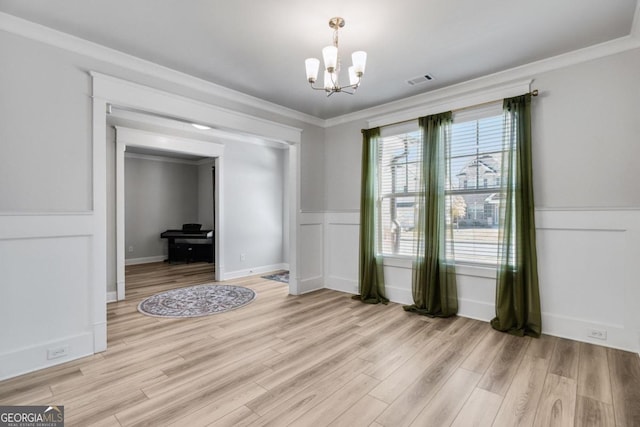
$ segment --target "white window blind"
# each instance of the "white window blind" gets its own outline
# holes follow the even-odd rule
[[[503,118],[500,104],[461,111],[455,114],[451,132],[445,193],[446,224],[452,232],[446,234],[453,237],[448,246],[454,249],[456,263],[496,264],[497,258],[500,188],[504,178],[502,165],[503,147]],[[384,255],[415,256],[415,230],[419,195],[418,183],[421,158],[421,135],[416,122],[409,125],[383,128],[378,147],[378,252]]]
[[[386,255],[415,255],[414,243],[415,239],[414,232],[416,222],[418,187],[418,168],[420,167],[421,155],[420,133],[415,124],[412,131],[407,131],[398,134],[381,137],[378,146],[378,205],[378,226],[379,234],[378,251]]]
[[[452,227],[453,245],[456,262],[491,264],[495,264],[497,259],[500,188],[503,178],[502,158],[503,152],[503,117],[501,114],[488,117],[460,122],[453,121],[450,154],[450,174],[446,191],[447,203],[451,210],[451,219],[446,222]]]

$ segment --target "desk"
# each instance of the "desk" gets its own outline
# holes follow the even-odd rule
[[[195,231],[183,230],[165,230],[159,237],[168,239],[168,259],[169,263],[180,262],[193,262],[202,261],[213,262],[213,230],[199,230]],[[193,242],[194,238],[196,240],[202,240],[202,242]]]

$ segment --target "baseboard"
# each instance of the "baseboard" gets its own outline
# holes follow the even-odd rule
[[[0,354],[0,380],[6,379],[64,363],[94,354],[94,337],[92,333],[85,333],[78,335],[69,337],[59,340],[49,342],[30,347],[12,351],[6,353]],[[63,347],[67,348],[67,353],[65,356],[49,360],[47,356],[48,349],[55,349]]]
[[[267,273],[279,270],[289,270],[289,263],[282,263],[280,264],[269,265],[263,266],[255,267],[247,269],[228,272],[225,272],[222,276],[222,281],[230,280],[256,275]]]
[[[489,303],[482,301],[460,298],[458,300],[458,315],[462,317],[488,322],[495,317],[495,306],[493,303]]]
[[[105,318],[105,321],[94,323],[93,328],[93,340],[94,344],[93,351],[94,353],[98,353],[103,352],[107,350],[107,323]]]
[[[125,265],[134,265],[152,263],[165,261],[167,259],[167,255],[161,255],[159,256],[146,257],[125,259]]]
[[[303,279],[298,280],[298,288],[299,294],[303,294],[319,290],[324,288],[323,279],[323,275],[314,277]]]
[[[638,352],[638,347],[634,335],[620,325],[601,324],[587,321],[580,319],[546,313],[542,313],[542,317],[543,333],[549,335],[602,346],[633,352]],[[587,336],[590,329],[595,329],[605,331],[607,336],[605,340],[597,339]]]
[[[397,303],[403,305],[409,305],[413,304],[413,298],[412,293],[410,289],[404,289],[390,286],[386,286],[385,290],[387,298],[392,302]]]
[[[325,278],[325,288],[342,292],[344,292],[356,295],[358,292],[358,282],[353,280],[330,276]]]
[[[107,303],[117,302],[117,292],[113,291],[109,291],[111,292],[107,292],[107,296],[106,299]]]

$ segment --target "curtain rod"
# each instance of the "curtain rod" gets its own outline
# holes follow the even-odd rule
[[[418,119],[419,118],[411,118],[413,119],[409,119],[397,122],[387,124],[382,126],[377,126],[380,127],[392,126],[396,125],[412,122]],[[498,101],[499,100],[495,100],[493,101],[489,101],[484,103],[478,104],[471,106],[452,110],[452,112],[460,111],[471,108],[474,108],[481,105],[488,104]],[[537,97],[539,95],[539,91],[536,89],[533,90],[524,94],[525,95],[529,94],[533,97]],[[362,129],[361,131],[363,132],[368,129]]]

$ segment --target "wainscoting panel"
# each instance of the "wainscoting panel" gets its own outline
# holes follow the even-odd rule
[[[301,217],[299,241],[300,248],[299,269],[299,277],[298,286],[301,294],[324,288],[323,287],[324,243],[324,218],[322,213],[302,213]]]
[[[326,262],[325,267],[325,284],[327,288],[355,294],[358,292],[358,267],[359,245],[359,214],[355,212],[328,212],[325,217],[326,230],[325,247]]]
[[[636,266],[640,257],[640,209],[541,209],[536,212],[541,300],[543,315],[543,333],[633,351],[640,351],[640,312],[637,305],[640,298]],[[325,254],[324,287],[357,294],[359,217],[358,212],[328,212],[324,214],[325,233]],[[495,269],[464,265],[458,267],[459,315],[486,321],[495,316]],[[384,267],[387,293],[392,301],[404,304],[411,303],[411,259],[386,258]],[[606,332],[606,340],[591,337],[594,330]]]
[[[640,351],[640,313],[637,305],[640,298],[636,266],[640,257],[640,210],[632,209],[589,210],[579,209],[541,209],[536,212],[541,303],[543,315],[543,331],[550,334],[632,351]],[[594,331],[604,332],[607,339],[598,339],[591,336]]]
[[[613,248],[620,248],[624,246],[625,233],[619,231],[557,230],[538,229],[538,242],[539,270],[541,288],[541,301],[544,313],[562,313],[566,317],[580,319],[589,319],[593,322],[619,327],[625,323],[623,310],[625,294],[624,287],[625,257]]]
[[[91,214],[75,214],[0,215],[0,324],[5,326],[0,329],[0,380],[88,355],[94,353],[93,296],[93,224]],[[54,358],[47,354],[51,350],[60,351],[63,356]]]

